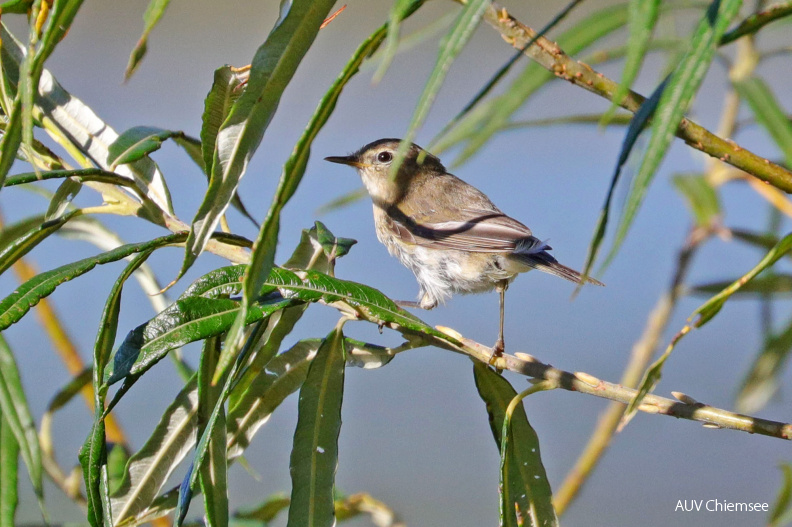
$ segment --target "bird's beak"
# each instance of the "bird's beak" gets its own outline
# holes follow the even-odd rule
[[[351,156],[330,156],[325,158],[325,160],[330,162],[352,166],[358,168],[362,168],[365,164],[358,162],[356,156],[349,155]]]

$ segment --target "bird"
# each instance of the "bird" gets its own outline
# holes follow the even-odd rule
[[[413,272],[419,285],[418,302],[403,301],[397,303],[405,307],[431,309],[446,301],[455,293],[465,294],[498,291],[500,299],[500,320],[498,337],[492,349],[492,357],[501,356],[505,349],[503,334],[506,290],[518,274],[537,269],[579,284],[585,280],[579,272],[559,263],[549,252],[552,248],[534,235],[528,227],[502,212],[483,192],[448,172],[440,159],[411,142],[395,175],[390,173],[401,143],[401,139],[385,138],[369,143],[350,155],[325,157],[326,161],[352,166],[356,168],[372,201],[375,227],[378,239],[392,255]],[[598,280],[586,276],[585,283],[603,286]]]

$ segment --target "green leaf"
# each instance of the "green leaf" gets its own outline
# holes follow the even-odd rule
[[[301,389],[298,410],[298,420],[295,432],[290,464],[292,483],[291,503],[289,508],[288,527],[315,527],[335,525],[334,502],[334,483],[338,460],[338,440],[341,424],[341,408],[343,397],[345,360],[343,321],[325,338],[309,368],[306,379]]]
[[[634,178],[610,252],[603,267],[606,267],[619,250],[630,228],[658,168],[664,158],[687,109],[694,97],[711,63],[720,39],[738,12],[742,4],[742,0],[715,0],[710,5],[699,24],[691,40],[690,48],[668,80],[668,84],[661,97],[652,121],[651,136],[638,172]]]
[[[776,20],[792,14],[792,2],[780,2],[769,6],[749,16],[734,28],[723,36],[720,41],[720,45],[726,45],[744,36],[754,34],[767,24]]]
[[[388,69],[398,49],[399,41],[400,24],[407,15],[406,14],[413,3],[413,0],[396,0],[391,7],[387,29],[387,36],[385,42],[385,46],[381,54],[379,66],[373,76],[373,83],[379,83]]]
[[[765,276],[759,276],[743,286],[732,295],[736,298],[749,298],[764,297],[770,295],[787,295],[792,292],[792,275],[788,274],[774,274]],[[700,296],[710,296],[722,290],[730,285],[734,280],[725,280],[696,285],[690,289],[690,293]]]
[[[236,458],[249,446],[258,429],[266,423],[276,408],[291,394],[298,390],[305,380],[310,364],[323,341],[319,339],[309,339],[300,341],[291,348],[271,359],[268,363],[265,371],[254,377],[250,383],[242,388],[238,384],[232,391],[234,398],[229,402],[228,423],[228,432],[229,458]]]
[[[183,242],[186,237],[184,233],[177,233],[143,242],[124,245],[116,249],[77,261],[37,275],[20,286],[12,293],[0,302],[0,331],[4,330],[21,319],[25,314],[43,298],[51,294],[60,285],[90,271],[96,266],[120,260],[134,254],[169,245]]]
[[[0,275],[50,235],[55,232],[79,212],[74,212],[51,222],[44,222],[43,216],[34,216],[12,225],[0,229]]]
[[[276,494],[267,498],[260,504],[250,509],[244,509],[239,511],[234,514],[234,519],[243,520],[253,520],[266,525],[277,517],[278,514],[289,507],[290,498],[283,494]]]
[[[55,193],[48,206],[45,216],[46,221],[51,221],[60,217],[71,205],[74,199],[82,189],[82,185],[78,180],[67,178],[61,184]]]
[[[177,466],[191,450],[195,444],[197,421],[196,417],[198,405],[197,384],[197,375],[183,388],[163,414],[151,435],[142,448],[130,458],[126,467],[124,477],[119,486],[111,495],[111,502],[115,526],[124,523],[143,514],[155,500],[160,490]]]
[[[782,153],[787,166],[792,166],[792,125],[783,108],[768,86],[761,78],[751,77],[734,83],[733,84],[740,97],[746,101],[756,117],[757,121],[770,135]]]
[[[86,482],[86,497],[88,512],[88,519],[92,527],[102,527],[105,523],[105,513],[110,517],[110,511],[105,510],[104,504],[106,501],[105,497],[109,486],[109,480],[107,472],[106,455],[105,426],[101,410],[97,409],[95,419],[88,437],[79,452],[79,459]]]
[[[462,152],[453,163],[457,166],[474,155],[493,135],[507,124],[514,113],[525,103],[528,99],[555,76],[538,64],[531,62],[503,94],[478,105],[454,127],[432,140],[432,150],[436,153],[444,151],[463,139],[470,138]],[[574,55],[582,51],[598,40],[623,26],[627,21],[627,6],[620,5],[600,10],[585,18],[557,38],[559,45],[568,55]]]
[[[27,14],[31,8],[35,0],[8,0],[0,5],[0,9],[3,14]]]
[[[613,103],[603,118],[602,123],[607,124],[617,109],[622,99],[626,96],[639,73],[645,56],[648,50],[653,32],[658,19],[661,4],[661,0],[630,0],[628,14],[629,38],[627,42],[627,53],[620,83],[612,98]]]
[[[131,53],[124,75],[125,82],[134,74],[147,51],[148,36],[161,18],[168,5],[171,0],[151,0],[143,16],[145,26],[144,30],[134,49]]]
[[[170,138],[184,136],[184,132],[167,130],[159,128],[146,126],[138,126],[127,130],[120,135],[114,142],[109,145],[107,161],[112,172],[119,165],[132,163],[161,148],[163,142]]]
[[[249,77],[249,70],[244,68],[235,68],[227,64],[215,70],[213,84],[205,99],[200,136],[204,172],[208,175],[212,174],[212,167],[214,160],[214,155],[217,148],[217,134],[230,112],[234,104],[241,96],[243,88]]]
[[[0,412],[0,527],[12,527],[16,525],[15,518],[18,501],[18,462],[20,451],[19,446],[11,428]]]
[[[721,207],[719,198],[715,188],[711,185],[706,177],[702,175],[678,175],[673,178],[674,184],[685,199],[699,227],[706,228],[712,227],[719,221],[721,213]]]
[[[778,495],[769,516],[768,527],[781,527],[788,524],[792,519],[792,464],[788,463],[783,463],[779,466],[782,472],[782,484],[778,491]]]
[[[743,413],[754,414],[759,411],[777,394],[780,384],[780,377],[792,350],[792,321],[790,321],[782,332],[767,338],[761,351],[754,361],[748,373],[742,382],[736,400],[737,411]]]
[[[229,513],[227,471],[227,457],[226,438],[227,432],[225,410],[221,402],[218,413],[217,422],[210,432],[206,460],[198,471],[200,488],[203,495],[206,523],[208,527],[228,526]],[[222,384],[213,386],[211,383],[221,350],[219,337],[212,337],[205,341],[198,374],[198,436],[203,435],[211,414],[221,395]]]
[[[245,91],[233,105],[230,113],[218,131],[209,186],[205,197],[192,222],[180,276],[187,271],[204,248],[221,217],[231,200],[250,159],[256,150],[279,104],[282,94],[314,40],[319,29],[335,0],[294,0],[285,19],[274,28],[263,45],[258,49],[252,61],[250,75]]]
[[[418,131],[422,126],[453,62],[467,43],[480,21],[485,9],[491,6],[491,2],[484,0],[468,0],[449,30],[440,43],[437,60],[417,104],[409,125],[397,152],[396,156],[390,170],[392,175],[397,174],[403,159]]]
[[[0,412],[3,420],[9,427],[20,449],[21,456],[27,468],[31,483],[46,521],[48,521],[44,503],[41,452],[34,421],[27,403],[26,396],[21,381],[18,368],[12,352],[4,337],[0,336]]]
[[[727,300],[764,270],[772,265],[779,259],[792,250],[792,234],[788,234],[772,248],[754,268],[711,298],[692,313],[688,319],[688,323],[673,339],[665,351],[645,372],[636,394],[630,402],[625,412],[622,422],[627,423],[635,414],[646,394],[652,391],[661,378],[663,366],[678,342],[694,328],[699,328],[708,322],[720,311]]]
[[[528,422],[523,405],[519,404],[512,415],[510,422],[510,438],[503,470],[502,508],[501,513],[502,525],[509,526],[527,525],[542,526],[559,525],[552,503],[552,493],[545,470],[541,461],[538,437]],[[501,449],[504,422],[507,407],[518,394],[505,379],[484,364],[476,362],[474,366],[474,375],[477,389],[486,406],[491,429],[497,446]]]

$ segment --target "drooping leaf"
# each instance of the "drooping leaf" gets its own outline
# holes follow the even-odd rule
[[[16,525],[15,519],[18,502],[18,464],[20,449],[10,425],[5,420],[0,411],[0,527],[12,527]]]
[[[290,460],[290,470],[292,481],[291,503],[289,508],[288,527],[312,526],[317,527],[335,525],[334,484],[338,460],[338,440],[341,424],[341,407],[343,398],[345,359],[345,348],[341,322],[324,340],[311,364],[300,392],[297,423]]]
[[[147,51],[148,37],[151,32],[161,18],[168,5],[171,0],[151,0],[143,16],[145,27],[141,36],[130,55],[129,60],[124,75],[125,82],[134,74]]]
[[[75,212],[50,222],[45,222],[43,216],[34,216],[16,224],[5,227],[0,231],[0,275],[16,262],[50,235],[58,230],[71,219],[80,213]]]
[[[288,496],[281,494],[277,494],[267,498],[260,504],[252,508],[240,510],[234,514],[234,518],[240,520],[252,520],[263,523],[265,525],[275,519],[280,512],[288,508],[290,501]]]
[[[217,134],[231,110],[234,104],[238,100],[249,77],[249,68],[237,68],[225,65],[215,70],[213,84],[205,99],[200,137],[204,171],[207,175],[211,175],[215,152],[217,148]]]
[[[199,482],[204,501],[205,519],[208,527],[228,526],[229,515],[227,469],[227,446],[226,437],[227,433],[225,409],[221,402],[216,423],[209,437],[209,445],[205,461],[199,469]],[[203,435],[213,409],[220,399],[222,384],[212,386],[211,382],[220,353],[220,339],[215,336],[206,340],[202,354],[198,377],[198,434]]]
[[[663,366],[678,342],[694,328],[701,327],[714,317],[734,294],[751,281],[764,270],[771,266],[779,259],[792,250],[792,234],[788,234],[773,247],[756,266],[747,273],[715,295],[694,311],[688,319],[688,323],[678,332],[664,352],[645,372],[635,395],[628,405],[621,423],[627,423],[635,414],[646,394],[652,391],[661,378]]]
[[[237,189],[249,161],[259,145],[268,126],[278,106],[283,92],[315,38],[320,26],[335,0],[294,0],[284,20],[277,24],[264,43],[257,51],[252,61],[250,75],[245,91],[233,105],[230,113],[218,131],[209,186],[205,197],[192,222],[180,276],[189,269],[202,251]]]
[[[397,173],[402,161],[418,131],[422,126],[453,62],[467,43],[480,21],[485,9],[491,5],[487,0],[469,0],[464,6],[448,32],[440,42],[437,60],[421,95],[390,169],[392,177]]]
[[[640,70],[649,46],[659,15],[661,0],[630,0],[628,14],[629,38],[627,42],[627,54],[619,85],[612,98],[613,103],[603,118],[603,123],[608,123],[618,107],[618,105],[629,91]]]
[[[439,153],[465,139],[469,139],[462,152],[453,163],[455,167],[474,155],[494,134],[505,126],[517,110],[524,104],[526,100],[555,76],[538,64],[531,62],[517,77],[503,94],[479,104],[453,127],[431,141],[431,148],[434,153]],[[571,56],[579,53],[598,40],[623,26],[627,21],[627,6],[620,5],[600,10],[585,18],[557,38],[559,46]]]
[[[0,411],[4,423],[8,425],[18,445],[21,457],[26,465],[32,486],[46,521],[47,517],[44,502],[41,451],[33,418],[28,405],[26,396],[13,353],[4,337],[0,334]]]
[[[559,525],[552,503],[552,492],[540,457],[539,440],[527,419],[523,405],[519,404],[512,415],[510,421],[511,436],[506,454],[506,461],[503,467],[503,501],[505,505],[501,511],[502,525],[515,527],[521,525],[548,526]],[[474,366],[474,375],[478,392],[486,406],[491,428],[496,444],[500,450],[503,440],[503,428],[507,407],[518,394],[505,379],[482,363],[476,362]]]
[[[105,514],[110,518],[110,512],[105,509],[104,505],[107,501],[106,494],[109,487],[109,479],[107,474],[105,428],[101,410],[98,408],[89,435],[79,453],[80,462],[86,482],[86,498],[88,510],[88,520],[92,527],[101,527],[105,525]]]
[[[390,65],[397,51],[399,40],[400,25],[408,9],[414,0],[396,0],[391,7],[387,29],[387,34],[384,47],[381,54],[380,63],[373,77],[373,82],[378,83],[383,77]]]
[[[137,126],[124,131],[114,142],[109,145],[107,161],[111,171],[115,170],[117,166],[135,162],[161,148],[163,142],[168,139],[183,136],[184,132],[168,130],[147,126]]]
[[[709,182],[705,176],[699,175],[678,175],[673,178],[674,184],[686,201],[698,226],[704,228],[710,228],[719,220],[721,213],[721,207],[719,198],[715,189]]]
[[[148,440],[128,461],[124,477],[119,487],[110,495],[115,526],[136,517],[147,509],[157,497],[160,490],[177,466],[194,447],[197,422],[196,417],[198,402],[196,378],[192,378],[180,392],[171,404],[165,411]]]
[[[755,298],[770,295],[789,295],[792,291],[792,275],[788,274],[778,274],[774,273],[773,275],[766,275],[759,276],[743,286],[732,295],[733,299],[746,298]],[[691,288],[691,293],[700,296],[710,296],[719,292],[734,282],[736,280],[724,280],[696,285]]]
[[[616,254],[621,246],[645,197],[647,190],[668,150],[686,110],[692,101],[711,63],[720,39],[738,12],[743,0],[714,0],[700,21],[691,39],[690,48],[670,77],[666,88],[663,92],[652,120],[651,135],[640,167],[633,180],[610,252],[602,267],[606,267]]]
[[[755,76],[733,83],[733,84],[741,98],[747,102],[756,117],[757,121],[770,135],[782,153],[787,166],[792,166],[792,125],[783,108],[765,82],[760,78]]]
[[[144,242],[128,244],[113,250],[77,261],[37,275],[23,284],[0,302],[0,331],[4,330],[21,319],[40,299],[49,295],[60,285],[90,271],[97,265],[101,265],[119,260],[140,252],[182,242],[187,236],[183,233],[177,233]]]
[[[780,376],[792,350],[792,322],[791,320],[783,331],[766,339],[763,347],[751,366],[749,371],[742,382],[736,400],[737,411],[744,413],[754,414],[762,409],[772,398],[777,393],[780,386]]]

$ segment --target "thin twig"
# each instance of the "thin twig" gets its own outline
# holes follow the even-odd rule
[[[788,193],[792,193],[792,172],[741,147],[732,141],[717,136],[687,118],[683,118],[676,132],[677,136],[694,148],[734,166]],[[593,70],[590,66],[572,59],[555,43],[541,37],[524,53],[533,60],[559,77],[611,101],[618,87],[618,83]],[[495,1],[484,12],[484,19],[499,32],[506,41],[516,48],[520,48],[535,36],[535,31],[519,22]],[[633,113],[641,106],[645,98],[631,90],[618,105]]]

